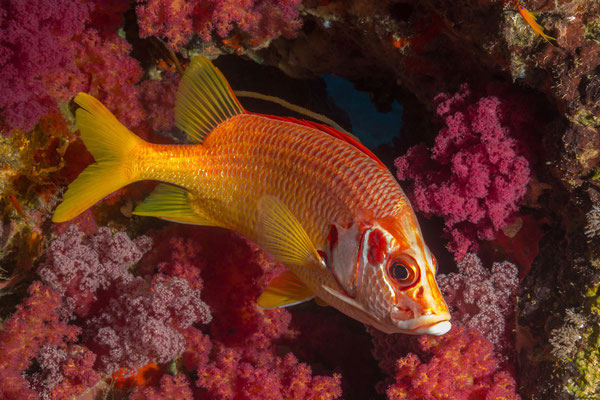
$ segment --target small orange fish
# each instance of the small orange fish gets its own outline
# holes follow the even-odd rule
[[[9,199],[16,211],[21,217],[26,218],[27,218],[23,212],[21,208],[20,204],[17,198],[12,194],[8,194]]]
[[[553,45],[550,40],[556,41],[557,39],[548,35],[544,33],[543,27],[538,24],[535,15],[519,3],[517,4],[518,11],[525,21],[530,25],[534,32],[535,32],[543,38],[549,43]]]
[[[388,333],[429,334],[442,335],[450,329],[450,315],[435,280],[436,262],[424,241],[418,222],[406,196],[392,175],[371,152],[350,136],[324,125],[288,118],[252,114],[243,109],[224,77],[205,57],[195,57],[186,70],[178,90],[175,111],[176,126],[188,134],[191,145],[156,145],[144,141],[125,128],[98,100],[84,93],[78,94],[74,101],[82,107],[75,112],[83,141],[96,160],[69,187],[52,220],[60,223],[73,218],[110,193],[132,182],[143,180],[156,180],[164,182],[134,210],[133,214],[157,217],[178,222],[222,227],[236,231],[253,240],[287,267],[287,271],[272,280],[258,299],[258,305],[267,308],[288,306],[315,298],[362,322]]]

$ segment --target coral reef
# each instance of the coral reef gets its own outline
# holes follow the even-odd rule
[[[256,0],[106,1],[4,0],[0,10],[0,397],[8,399],[117,398],[147,399],[270,398],[517,398],[516,389],[524,399],[598,398],[600,223],[600,4],[590,0],[553,2],[532,0],[523,5],[536,12],[541,28],[557,40],[547,43],[518,12],[516,1],[479,1]],[[235,234],[218,229],[177,226],[131,215],[132,208],[152,190],[152,184],[139,183],[123,188],[71,222],[53,225],[49,220],[66,187],[93,160],[78,137],[71,100],[79,90],[95,95],[138,135],[155,143],[183,142],[182,134],[173,128],[173,109],[179,77],[170,50],[184,67],[193,54],[245,56],[221,60],[234,84],[273,94],[330,116],[352,131],[347,118],[324,89],[322,73],[346,79],[367,94],[380,111],[389,111],[396,100],[403,108],[402,126],[379,127],[372,150],[397,173],[421,220],[425,239],[438,258],[441,284],[456,325],[446,336],[412,338],[378,333],[330,309],[310,303],[283,310],[262,310],[254,303],[271,276],[282,268],[254,245]],[[295,78],[274,77],[275,68]],[[262,105],[268,114],[282,111]]]
[[[290,328],[291,315],[285,309],[263,310],[256,305],[256,299],[266,285],[270,276],[281,268],[254,245],[236,234],[224,231],[214,232],[206,228],[191,228],[178,225],[156,233],[155,240],[159,245],[152,250],[143,261],[141,267],[148,263],[157,265],[160,272],[185,279],[193,287],[203,287],[202,292],[203,299],[209,306],[214,319],[209,326],[209,335],[192,328],[184,334],[187,340],[187,349],[182,356],[183,365],[188,370],[197,371],[195,385],[205,391],[207,398],[229,399],[234,398],[280,398],[335,399],[341,397],[341,376],[312,376],[311,366],[300,362],[291,352],[280,356],[277,344],[293,340],[295,333]]]

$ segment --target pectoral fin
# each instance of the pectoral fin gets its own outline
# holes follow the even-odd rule
[[[312,299],[314,294],[297,276],[287,269],[286,271],[271,280],[269,284],[258,299],[258,304],[264,308],[269,309],[294,305]]]
[[[151,216],[182,223],[199,225],[218,226],[211,218],[192,208],[190,195],[187,190],[176,186],[165,184],[159,184],[152,193],[141,204],[137,206],[133,212],[134,215]]]
[[[258,220],[258,244],[276,259],[281,262],[287,265],[295,265],[305,267],[309,266],[324,265],[318,253],[306,232],[299,222],[287,207],[278,199],[272,196],[265,196],[259,200],[257,208]]]

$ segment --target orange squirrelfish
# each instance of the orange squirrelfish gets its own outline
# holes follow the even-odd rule
[[[543,27],[538,24],[535,15],[519,3],[517,5],[518,11],[525,21],[530,25],[534,32],[535,32],[543,38],[549,43],[553,45],[549,40],[557,40],[557,39],[546,34],[545,33]]]
[[[436,261],[424,242],[418,222],[407,198],[392,175],[372,153],[350,136],[324,125],[288,118],[266,116],[245,112],[221,72],[205,58],[195,57],[185,72],[177,94],[175,113],[176,126],[183,130],[195,144],[185,145],[156,145],[144,141],[125,128],[98,100],[84,93],[78,94],[74,101],[81,106],[75,113],[83,141],[96,160],[69,187],[52,220],[59,223],[73,218],[113,191],[135,181],[154,180],[164,182],[134,210],[135,214],[194,224],[224,227],[238,232],[253,240],[289,269],[273,279],[258,299],[259,305],[268,308],[287,306],[315,298],[362,322],[388,333],[429,334],[442,335],[450,329],[450,314],[435,281]]]

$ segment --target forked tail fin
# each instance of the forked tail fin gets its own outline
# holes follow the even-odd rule
[[[84,93],[79,93],[75,98],[75,102],[81,107],[76,112],[76,118],[83,142],[94,158],[96,162],[85,169],[69,186],[60,205],[56,208],[52,220],[57,223],[67,221],[77,216],[109,194],[136,180],[131,159],[132,150],[145,142],[123,126],[111,112],[92,96]]]

